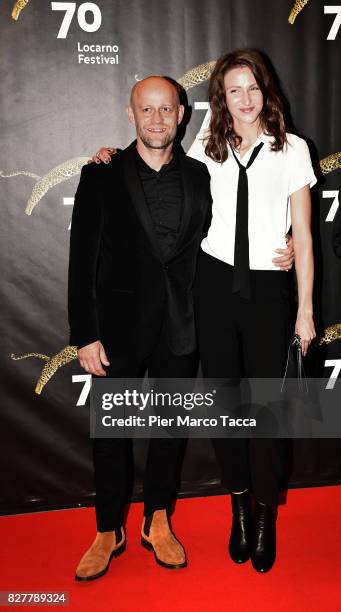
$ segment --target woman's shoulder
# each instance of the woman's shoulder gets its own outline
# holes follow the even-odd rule
[[[205,153],[205,149],[208,137],[209,137],[209,132],[206,128],[198,132],[193,142],[188,151],[187,155],[196,159],[202,162],[206,163],[207,159],[208,159]]]
[[[295,134],[286,132],[286,138],[289,146],[295,149],[305,149],[307,146],[306,140],[303,138]]]
[[[204,148],[206,146],[207,140],[208,140],[210,136],[210,132],[209,128],[204,128],[199,131],[196,136],[196,140],[198,140]]]

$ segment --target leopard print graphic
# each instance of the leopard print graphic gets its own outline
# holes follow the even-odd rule
[[[212,61],[199,65],[185,73],[183,76],[178,79],[178,83],[183,86],[186,91],[192,88],[209,79],[215,65],[217,61]]]
[[[337,340],[341,340],[341,323],[337,323],[328,327],[324,330],[324,334],[319,343],[319,345],[325,344],[329,344]]]
[[[307,4],[308,4],[309,0],[296,0],[288,18],[288,22],[293,25],[296,19],[299,14]]]
[[[11,15],[13,19],[17,21],[21,12],[25,7],[28,4],[29,0],[17,0],[14,5],[12,11]]]
[[[337,152],[337,153],[332,154],[321,160],[320,159],[320,164],[321,170],[324,175],[332,172],[337,169],[341,169],[341,152]]]
[[[23,359],[31,357],[35,357],[46,361],[36,385],[35,390],[35,394],[41,394],[44,387],[60,367],[69,363],[78,358],[76,347],[68,345],[55,355],[50,357],[40,353],[31,352],[17,357],[13,354],[11,356],[12,359],[17,360]]]

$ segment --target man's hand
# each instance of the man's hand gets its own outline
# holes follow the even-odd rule
[[[103,346],[100,341],[96,341],[78,350],[78,356],[81,367],[87,372],[91,374],[95,374],[99,376],[106,376],[106,371],[102,368],[102,364],[107,366],[111,365],[108,360]]]
[[[111,161],[111,156],[117,153],[117,149],[115,148],[106,147],[102,147],[92,158],[87,161],[87,163],[91,163],[93,162],[99,164],[103,162],[107,164]]]
[[[277,249],[274,251],[282,256],[271,259],[276,266],[278,266],[283,271],[287,271],[291,269],[294,261],[294,255],[293,240],[291,236],[287,234],[286,237],[287,249]]]

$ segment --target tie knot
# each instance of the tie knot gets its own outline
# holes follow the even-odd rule
[[[231,148],[234,157],[238,165],[241,172],[246,172],[246,171],[252,164],[263,146],[264,142],[260,142],[253,150],[252,153],[248,162],[246,166],[243,165],[238,159],[232,147]]]

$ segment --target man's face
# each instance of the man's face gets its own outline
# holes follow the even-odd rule
[[[151,77],[139,83],[133,92],[131,103],[127,110],[129,119],[136,127],[137,137],[148,149],[165,149],[174,141],[177,131],[177,127],[183,117],[184,107],[180,105],[177,93],[175,89],[169,82],[164,79],[156,77]]]

